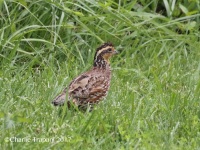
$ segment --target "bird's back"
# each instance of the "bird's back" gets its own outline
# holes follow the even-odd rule
[[[111,73],[110,68],[102,70],[101,70],[97,68],[93,68],[93,69],[87,72],[82,74],[76,78],[70,83],[68,91],[69,99],[72,99],[75,104],[78,105],[84,105],[98,103],[101,99],[107,95],[107,92],[110,86]]]

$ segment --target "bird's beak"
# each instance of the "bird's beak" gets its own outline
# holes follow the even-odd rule
[[[119,52],[115,50],[114,49],[113,54],[118,54]]]

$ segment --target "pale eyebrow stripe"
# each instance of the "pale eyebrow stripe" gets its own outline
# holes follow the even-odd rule
[[[113,48],[109,46],[107,47],[106,47],[98,51],[96,55],[97,56],[103,51],[109,48]]]

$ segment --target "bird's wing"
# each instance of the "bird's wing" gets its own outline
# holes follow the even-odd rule
[[[73,81],[71,83],[69,86],[69,95],[70,97],[81,98],[87,98],[92,94],[99,91],[103,91],[104,89],[103,84],[105,81],[105,77],[101,76],[102,75],[97,75],[95,76],[87,74],[84,74],[78,77]]]

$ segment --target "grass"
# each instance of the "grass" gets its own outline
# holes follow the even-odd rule
[[[79,0],[75,2],[71,1],[29,1],[22,0],[18,1],[0,1],[1,12],[0,27],[0,97],[1,101],[0,108],[0,149],[123,149],[200,149],[200,101],[200,61],[199,40],[199,14],[177,18],[168,18],[159,14],[139,11],[131,11],[136,2],[118,3],[111,1],[103,3],[92,1],[83,2]],[[94,111],[85,113],[69,110],[65,107],[56,108],[51,105],[51,100],[68,85],[73,78],[91,67],[95,50],[103,41],[111,41],[121,53],[111,60],[113,74],[110,91],[106,99],[96,107]]]

